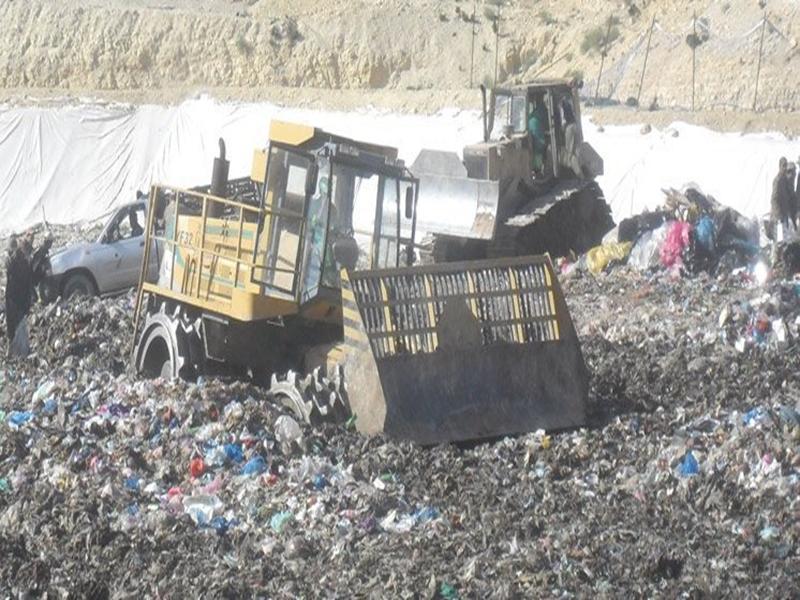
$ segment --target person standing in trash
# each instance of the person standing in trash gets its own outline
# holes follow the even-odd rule
[[[800,223],[800,171],[796,178],[791,181],[791,186],[794,192],[794,198],[793,217],[795,230],[796,232]],[[797,164],[800,165],[800,157]]]
[[[6,288],[5,297],[6,331],[8,342],[9,354],[20,354],[19,349],[14,345],[15,338],[29,311],[32,302],[33,286],[32,288],[33,276],[31,266],[31,254],[26,251],[32,246],[30,238],[26,237],[19,243],[15,237],[10,240],[6,262]]]
[[[789,226],[790,211],[793,201],[794,191],[793,186],[789,184],[788,167],[788,162],[786,158],[782,157],[779,162],[779,171],[773,181],[773,186],[771,200],[771,215],[773,231],[773,239],[772,258],[773,262],[777,259],[778,245],[783,241],[785,233]]]
[[[34,302],[40,299],[38,294],[39,286],[46,276],[49,268],[49,252],[53,244],[53,237],[48,233],[41,246],[32,253],[30,262],[31,268],[32,280],[31,284],[32,288],[32,299]]]
[[[787,169],[786,173],[788,181],[789,194],[788,211],[788,225],[792,232],[796,231],[797,227],[797,217],[798,201],[796,187],[797,170],[795,164],[790,161],[787,165]]]

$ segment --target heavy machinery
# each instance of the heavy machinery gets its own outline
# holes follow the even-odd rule
[[[571,80],[541,80],[525,86],[491,90],[488,101],[483,86],[483,142],[465,147],[462,161],[456,153],[423,150],[410,168],[420,180],[420,196],[424,203],[421,228],[433,235],[432,250],[434,262],[547,253],[562,257],[572,252],[580,254],[600,243],[604,235],[615,226],[609,208],[595,178],[603,173],[603,160],[583,138],[578,90],[581,83]],[[541,125],[540,133],[528,131],[533,114]]]
[[[243,373],[270,386],[272,396],[306,422],[353,417],[359,431],[428,443],[476,439],[535,430],[566,428],[584,424],[588,379],[579,343],[549,257],[544,256],[413,267],[419,183],[398,159],[396,149],[360,143],[311,127],[272,121],[268,149],[255,151],[251,177],[228,181],[225,157],[216,158],[211,186],[186,190],[157,185],[150,190],[145,253],[155,246],[161,257],[157,276],[142,270],[137,296],[133,358],[137,371],[144,376],[190,378],[209,373]]]

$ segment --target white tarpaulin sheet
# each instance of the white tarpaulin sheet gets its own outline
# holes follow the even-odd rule
[[[133,200],[135,192],[157,182],[186,187],[208,183],[219,137],[226,139],[232,178],[249,174],[253,149],[265,147],[271,118],[302,122],[357,139],[399,147],[401,156],[409,165],[423,147],[459,151],[466,144],[480,141],[481,122],[477,112],[448,110],[433,116],[391,114],[368,109],[349,113],[340,113],[284,108],[269,104],[226,104],[203,98],[170,107],[81,105],[56,108],[0,108],[0,231],[19,230],[42,220],[42,209],[49,222],[66,223],[99,217],[116,205]],[[587,121],[585,135],[604,158],[606,174],[600,181],[617,219],[657,206],[662,200],[661,187],[679,187],[692,180],[720,201],[750,216],[768,212],[771,181],[780,155],[794,158],[798,148],[782,136],[721,134],[683,124],[675,124],[679,137],[655,131],[643,137],[637,127],[609,127],[601,134]]]

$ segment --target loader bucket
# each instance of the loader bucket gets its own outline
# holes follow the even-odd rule
[[[578,339],[549,257],[538,256],[349,273],[343,277],[343,308],[345,343],[337,349],[339,363],[343,365],[348,400],[359,430],[367,434],[384,433],[389,436],[425,444],[482,439],[537,430],[570,428],[585,424],[588,387],[588,375]]]

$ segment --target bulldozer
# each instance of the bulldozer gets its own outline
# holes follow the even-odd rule
[[[454,152],[422,150],[410,169],[420,180],[420,193],[425,202],[421,225],[431,236],[428,245],[433,262],[442,262],[548,253],[554,256],[580,254],[601,243],[603,236],[615,226],[610,209],[595,178],[603,174],[603,160],[583,138],[579,92],[582,83],[576,80],[552,79],[504,89],[492,89],[487,100],[487,89],[481,86],[483,141],[463,148],[463,160]]]
[[[434,265],[414,265],[420,182],[399,159],[396,148],[364,143],[301,124],[271,121],[268,147],[255,150],[249,177],[229,180],[224,143],[214,165],[211,184],[188,189],[153,184],[150,191],[143,265],[150,264],[150,252],[157,252],[158,272],[143,267],[137,289],[132,362],[140,376],[189,379],[216,374],[243,376],[268,387],[270,396],[307,423],[353,419],[358,431],[427,444],[482,439],[543,429],[565,429],[585,424],[588,377],[580,345],[551,261],[546,255]]]

